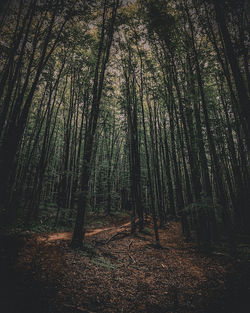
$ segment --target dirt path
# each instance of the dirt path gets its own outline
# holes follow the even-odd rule
[[[65,240],[67,241],[72,239],[72,232],[56,232],[50,234],[39,236],[37,237],[38,241],[42,241],[53,242],[59,240]],[[87,230],[85,234],[85,238],[95,235],[102,232],[110,231],[114,231],[114,232],[118,230],[117,226],[112,226],[114,227],[101,228],[97,228],[93,230]],[[130,226],[130,222],[126,222],[128,223],[123,224],[119,227],[120,229],[129,227]]]
[[[9,309],[3,313],[26,313],[30,312],[49,313],[101,312],[112,313],[118,312],[131,313],[135,312],[162,313],[166,312],[179,313],[242,313],[248,312],[250,293],[249,285],[250,277],[250,269],[249,262],[244,263],[231,260],[227,257],[219,255],[208,256],[197,251],[194,244],[184,242],[182,237],[179,223],[171,222],[166,229],[160,231],[160,237],[163,249],[155,249],[153,245],[154,238],[151,222],[147,225],[144,233],[134,236],[130,236],[129,229],[130,223],[126,223],[119,226],[91,229],[86,232],[85,249],[82,251],[74,251],[69,248],[69,242],[72,234],[67,232],[50,234],[46,236],[36,236],[29,240],[18,253],[18,258],[9,274],[5,275],[8,280],[8,293],[12,294],[12,298],[5,303]]]

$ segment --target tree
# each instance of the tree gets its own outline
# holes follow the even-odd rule
[[[112,42],[117,11],[119,4],[119,0],[114,1],[110,3],[105,0],[103,6],[103,10],[101,32],[94,76],[93,87],[92,104],[88,124],[88,129],[86,129],[84,150],[82,162],[81,177],[81,194],[78,205],[77,214],[71,245],[74,248],[81,248],[83,244],[84,232],[84,220],[87,204],[89,179],[91,171],[90,163],[92,155],[94,137],[97,125],[99,114],[99,110],[103,87],[106,68],[109,58],[110,50]],[[111,9],[111,17],[108,16]]]

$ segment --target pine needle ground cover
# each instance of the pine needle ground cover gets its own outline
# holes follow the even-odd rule
[[[5,308],[4,312],[37,312],[49,313],[92,312],[190,312],[245,312],[249,303],[249,288],[250,268],[246,253],[241,259],[233,259],[226,253],[205,254],[198,251],[194,244],[185,242],[181,234],[181,225],[177,222],[170,222],[165,229],[159,230],[162,248],[157,250],[153,244],[152,220],[148,220],[145,232],[131,236],[129,222],[118,225],[112,224],[108,227],[87,230],[84,250],[73,250],[69,248],[70,233],[54,233],[43,235],[31,235],[18,249],[17,254],[12,263],[4,264],[8,270],[3,277],[7,280],[1,282],[1,301]]]

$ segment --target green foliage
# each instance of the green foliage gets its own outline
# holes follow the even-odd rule
[[[214,209],[216,213],[217,212],[220,211],[221,207],[220,204],[210,197],[202,196],[200,201],[197,201],[190,204],[185,207],[183,211],[184,212],[188,214],[190,214],[193,212],[205,212],[209,214],[210,211],[211,213]]]
[[[152,230],[149,228],[146,227],[140,232],[146,235],[152,235]]]
[[[81,254],[86,255],[92,258],[92,257],[96,257],[97,256],[97,252],[96,250],[90,243],[84,242],[83,250],[79,253],[83,253]]]
[[[110,261],[105,258],[101,256],[102,257],[94,258],[90,261],[97,266],[100,266],[105,268],[109,270],[112,270],[116,269],[116,266],[110,262]]]
[[[196,213],[203,213],[210,218],[210,212],[215,212],[215,224],[223,224],[222,214],[223,210],[233,217],[238,215],[241,224],[249,225],[244,219],[249,215],[247,205],[249,184],[247,133],[242,121],[244,117],[237,88],[237,80],[230,66],[230,56],[235,58],[234,63],[239,65],[240,75],[247,81],[246,55],[247,45],[243,1],[226,0],[224,16],[232,43],[232,51],[228,52],[216,21],[214,8],[209,1],[153,0],[124,1],[119,10],[111,49],[106,61],[104,54],[107,50],[112,6],[113,1],[76,1],[75,7],[71,8],[72,1],[68,0],[56,9],[55,0],[51,8],[38,4],[29,29],[25,14],[32,2],[25,2],[18,18],[17,2],[3,17],[0,29],[0,135],[1,199],[7,197],[0,205],[2,211],[10,212],[17,221],[16,226],[25,228],[26,219],[32,230],[39,232],[46,232],[52,230],[72,230],[77,208],[77,193],[82,191],[82,180],[88,178],[89,200],[85,206],[87,213],[86,226],[105,227],[111,218],[128,219],[128,214],[121,209],[131,212],[142,189],[142,208],[149,213],[153,205],[163,224],[165,216],[181,212],[187,213],[192,228]],[[93,151],[89,161],[83,160],[88,142],[92,143]],[[107,66],[103,83],[99,84],[96,76],[103,76],[101,63]],[[100,42],[103,16],[106,21],[103,29],[104,41],[100,48]],[[34,94],[30,103],[26,106],[34,82]],[[96,124],[96,131],[92,139],[86,140]],[[48,45],[43,59],[42,54],[48,34]],[[56,18],[49,33],[54,9]],[[133,179],[141,188],[131,188]],[[88,168],[86,176],[82,177],[84,165]],[[201,194],[205,190],[210,194],[210,198]],[[26,23],[21,34],[21,23]],[[194,197],[202,199],[194,203]],[[97,63],[99,52],[102,56]],[[65,18],[65,24],[60,32]]]
[[[171,38],[175,29],[176,19],[175,17],[170,10],[168,2],[164,0],[159,1],[155,0],[150,0],[146,2],[146,4],[147,14],[149,26],[149,30],[151,30],[158,34],[160,38],[166,42],[171,43]]]

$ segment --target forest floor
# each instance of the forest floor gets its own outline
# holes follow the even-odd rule
[[[91,228],[87,230],[84,250],[75,251],[69,248],[71,233],[65,232],[41,234],[28,233],[11,239],[6,237],[1,249],[0,311],[4,313],[54,313],[125,312],[129,313],[136,312],[161,313],[165,312],[188,313],[241,313],[250,312],[250,262],[249,257],[233,259],[225,253],[215,253],[208,255],[197,250],[194,244],[185,242],[181,235],[181,225],[177,222],[170,222],[165,229],[160,229],[160,238],[163,249],[156,249],[153,243],[154,239],[152,222],[148,220],[145,231],[134,236],[130,236],[130,223],[125,219],[110,219],[108,225],[97,227],[101,222],[93,223]]]

